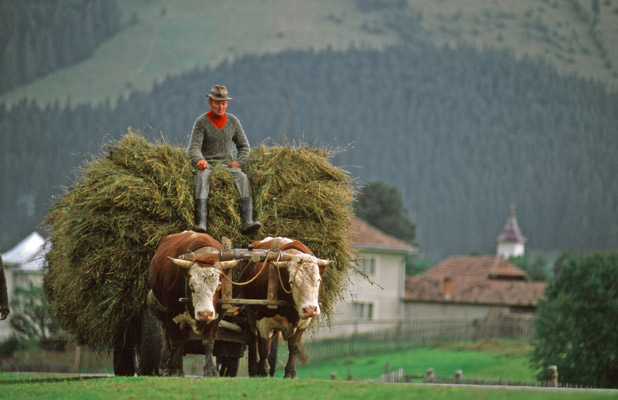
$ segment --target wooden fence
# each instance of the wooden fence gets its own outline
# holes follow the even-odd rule
[[[345,324],[349,333],[333,338],[312,338],[308,340],[304,340],[304,344],[312,361],[321,361],[335,358],[393,351],[401,349],[426,346],[454,342],[469,342],[492,338],[518,338],[529,339],[532,334],[532,320],[528,318],[509,315],[505,315],[487,320],[426,320],[404,321],[385,321],[366,323],[358,322],[333,324],[340,328]]]
[[[386,372],[376,380],[380,382],[397,383],[414,383],[443,384],[480,385],[495,386],[515,386],[538,387],[553,388],[576,389],[596,389],[589,386],[572,384],[558,381],[557,366],[550,366],[549,371],[550,379],[547,381],[527,382],[513,381],[501,379],[497,380],[473,379],[464,378],[462,370],[457,370],[453,377],[444,377],[434,376],[433,368],[428,368],[426,375],[411,375],[405,374],[402,367],[394,371],[390,371],[390,366],[387,362],[386,367]]]

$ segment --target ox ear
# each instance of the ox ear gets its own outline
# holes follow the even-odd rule
[[[223,270],[226,269],[232,268],[243,262],[242,258],[241,260],[221,261],[216,262],[214,265],[215,267]]]
[[[188,271],[194,263],[193,261],[184,260],[170,257],[168,255],[168,258],[171,262],[179,267],[183,270],[187,270]]]

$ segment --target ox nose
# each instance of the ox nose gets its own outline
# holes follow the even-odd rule
[[[213,319],[214,317],[214,311],[198,311],[197,314],[197,318],[195,319],[202,321],[208,321]]]
[[[304,307],[302,311],[303,311],[303,316],[306,318],[313,317],[317,315],[318,310],[317,306],[312,306],[308,307]]]

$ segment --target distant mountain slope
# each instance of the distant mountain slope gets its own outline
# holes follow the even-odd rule
[[[420,39],[430,43],[456,45],[462,41],[474,44],[479,49],[488,47],[511,50],[517,57],[543,57],[562,73],[578,75],[599,80],[611,87],[618,88],[618,3],[614,0],[502,0],[498,1],[484,0],[342,0],[338,1],[272,0],[241,0],[204,3],[199,0],[152,0],[145,2],[117,2],[125,23],[131,26],[105,43],[88,60],[0,96],[0,102],[11,105],[26,97],[42,104],[65,103],[101,103],[108,99],[113,103],[120,97],[127,97],[133,90],[147,91],[166,78],[207,66],[213,67],[249,54],[260,55],[288,50],[323,50],[327,48],[344,51],[350,47],[380,49],[393,44],[416,42]]]
[[[1,130],[12,134],[0,137],[1,149],[12,149],[0,159],[1,186],[14,189],[0,192],[0,210],[12,210],[4,221],[15,230],[0,233],[0,241],[35,227],[45,210],[42,206],[77,165],[99,149],[99,143],[118,136],[129,126],[140,128],[158,138],[161,134],[175,143],[186,145],[194,119],[207,108],[203,92],[214,82],[227,82],[233,97],[229,110],[240,118],[253,146],[264,140],[304,142],[347,149],[332,160],[363,182],[379,178],[397,186],[403,193],[411,217],[416,224],[421,250],[435,261],[454,254],[495,251],[495,237],[499,233],[511,203],[516,203],[519,223],[528,239],[529,250],[608,249],[618,246],[618,182],[616,178],[618,141],[618,94],[608,92],[602,85],[579,78],[561,76],[544,62],[517,59],[509,52],[460,46],[456,49],[416,43],[379,50],[325,51],[321,52],[289,51],[271,55],[242,57],[233,63],[193,71],[157,84],[151,93],[134,93],[115,107],[109,105],[43,108],[24,102],[10,110],[0,107]]]
[[[29,0],[22,0],[18,2],[6,1],[0,3],[0,77],[0,93],[4,93],[21,85],[27,84],[62,68],[71,66],[91,56],[99,44],[119,31],[119,17],[114,0],[63,0],[59,2],[44,2]]]
[[[331,1],[277,0],[243,0],[208,2],[201,0],[152,0],[148,1],[119,1],[118,5],[125,23],[131,25],[100,47],[90,59],[0,97],[0,102],[12,104],[24,97],[34,98],[41,104],[53,104],[57,99],[63,104],[69,100],[72,104],[95,102],[100,103],[109,98],[113,103],[119,97],[126,96],[133,91],[147,91],[166,78],[207,66],[215,66],[247,54],[276,53],[287,49],[320,50],[328,48],[344,50],[352,46],[376,48],[395,42],[396,36],[389,32],[371,32],[362,28],[366,15],[355,8],[353,0]]]

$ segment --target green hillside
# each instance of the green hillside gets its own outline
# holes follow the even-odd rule
[[[618,244],[618,182],[615,178],[618,120],[618,90],[608,90],[615,68],[611,57],[617,37],[607,19],[616,18],[617,1],[467,1],[447,1],[359,0],[343,2],[296,2],[293,12],[288,1],[235,2],[198,7],[198,2],[146,0],[116,3],[121,12],[118,33],[97,47],[92,57],[5,95],[0,106],[1,141],[0,186],[11,189],[0,193],[3,222],[14,229],[0,232],[0,249],[9,248],[37,227],[61,185],[69,184],[73,169],[130,126],[184,147],[195,117],[205,110],[204,92],[212,84],[225,82],[234,93],[229,111],[238,115],[253,145],[285,139],[344,149],[333,161],[363,182],[379,178],[401,189],[410,216],[417,225],[417,239],[422,251],[434,261],[453,254],[495,251],[494,239],[501,228],[511,203],[516,203],[519,222],[529,240],[527,249],[558,253],[566,249],[614,249]],[[83,3],[70,0],[75,8]],[[514,49],[509,43],[523,44]]]
[[[57,101],[75,103],[113,101],[135,90],[147,91],[166,78],[207,66],[213,67],[249,54],[260,55],[290,50],[345,50],[349,48],[379,49],[421,38],[431,43],[456,45],[463,41],[480,48],[510,49],[518,57],[543,57],[564,74],[576,74],[601,81],[614,88],[618,87],[618,1],[614,0],[503,0],[499,1],[483,0],[347,0],[335,1],[273,0],[241,0],[205,3],[197,0],[118,1],[124,29],[101,45],[90,58],[0,96],[0,101],[10,105],[25,97],[46,105]]]
[[[63,102],[70,98],[72,103],[93,102],[97,103],[127,95],[133,90],[150,90],[155,82],[204,66],[215,66],[247,54],[277,53],[287,48],[324,50],[327,46],[340,51],[354,45],[380,48],[395,41],[395,34],[368,32],[361,27],[366,16],[354,6],[354,1],[321,1],[285,0],[205,2],[200,0],[153,0],[149,1],[117,1],[125,29],[102,45],[92,57],[70,68],[66,68],[0,97],[0,102],[11,104],[25,97],[36,99],[41,104],[53,103],[57,99]]]

